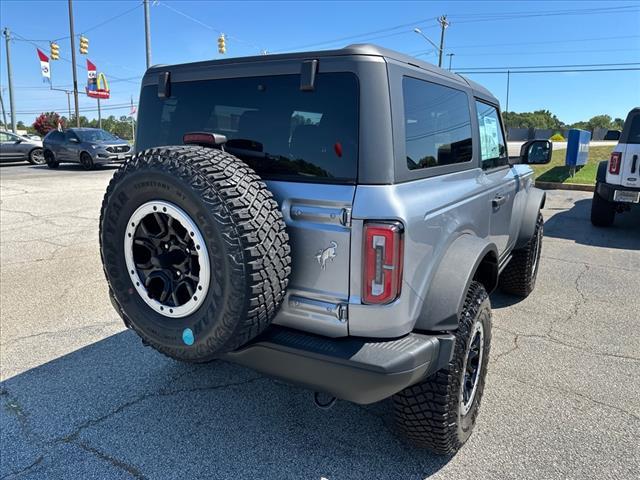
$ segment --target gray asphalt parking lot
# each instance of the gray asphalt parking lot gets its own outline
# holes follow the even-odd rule
[[[475,434],[454,458],[440,458],[405,444],[394,435],[386,402],[363,407],[340,401],[329,412],[314,408],[308,391],[273,380],[246,369],[223,362],[195,366],[177,363],[143,347],[137,336],[126,330],[109,303],[98,247],[98,218],[102,196],[114,169],[86,172],[75,166],[63,166],[56,172],[40,166],[0,166],[0,362],[2,383],[0,389],[0,478],[272,478],[276,479],[429,478],[636,478],[640,467],[640,335],[640,211],[618,217],[612,229],[594,229],[588,220],[591,193],[550,191],[545,210],[545,239],[536,291],[523,302],[498,293],[491,296],[494,310],[493,342],[486,389]]]

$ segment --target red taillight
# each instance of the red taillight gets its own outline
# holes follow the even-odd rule
[[[609,163],[609,173],[611,174],[618,175],[620,171],[621,161],[621,152],[612,152],[611,155]]]
[[[365,304],[382,304],[391,302],[399,296],[401,289],[403,254],[403,247],[402,228],[398,223],[365,223],[364,230],[364,239],[363,292],[362,299]]]

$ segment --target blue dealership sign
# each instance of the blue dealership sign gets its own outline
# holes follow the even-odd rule
[[[591,139],[591,132],[577,129],[571,129],[568,133],[567,147],[565,165],[573,167],[586,165],[589,151],[589,143]]]

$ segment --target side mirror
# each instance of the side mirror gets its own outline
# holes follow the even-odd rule
[[[548,140],[533,140],[527,142],[522,145],[520,153],[520,161],[524,164],[530,164],[541,165],[550,163],[552,155],[552,143]]]
[[[19,138],[15,140],[15,144],[21,144],[23,141],[24,140]]]

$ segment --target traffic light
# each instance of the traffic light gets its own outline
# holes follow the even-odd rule
[[[53,60],[58,60],[59,58],[59,45],[55,42],[50,42],[50,59]]]
[[[221,55],[226,53],[226,41],[225,36],[224,34],[220,34],[217,41],[218,41],[218,51]]]
[[[86,55],[88,53],[89,43],[89,39],[81,35],[80,37],[79,48],[80,54],[82,54]]]

